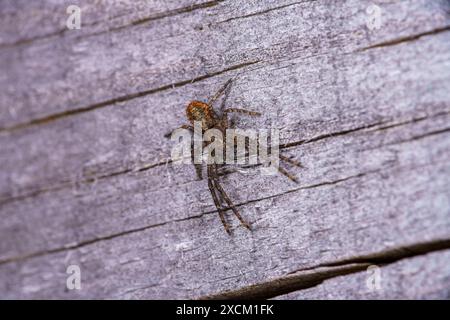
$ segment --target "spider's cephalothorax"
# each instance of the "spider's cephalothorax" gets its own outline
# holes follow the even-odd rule
[[[193,101],[186,107],[186,113],[189,120],[192,125],[196,121],[202,122],[202,129],[205,130],[209,129],[215,126],[216,122],[216,117],[213,108],[209,104],[199,101]]]

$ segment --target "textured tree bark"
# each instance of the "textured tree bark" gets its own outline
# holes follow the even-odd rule
[[[242,0],[122,1],[81,1],[81,30],[66,29],[68,1],[0,1],[0,109],[0,298],[276,298],[280,299],[329,298],[449,298],[450,198],[450,2],[414,0],[406,1],[246,1]],[[299,180],[298,185],[281,176],[263,176],[258,169],[228,173],[222,179],[223,186],[254,231],[248,231],[227,211],[234,234],[226,235],[208,189],[207,180],[198,181],[193,167],[170,164],[171,141],[163,136],[186,122],[185,107],[192,99],[205,101],[230,78],[235,78],[226,106],[262,112],[262,118],[237,118],[238,125],[245,128],[279,128],[284,152],[302,162],[306,168],[293,170]],[[69,265],[80,266],[81,290],[66,289]],[[380,276],[379,288],[369,287],[375,273]]]

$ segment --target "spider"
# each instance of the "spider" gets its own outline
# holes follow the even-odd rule
[[[188,129],[193,133],[194,129],[193,125],[195,120],[201,122],[203,132],[209,129],[219,129],[225,138],[226,133],[226,129],[234,127],[234,123],[228,119],[228,114],[235,113],[251,116],[261,116],[261,113],[237,108],[225,108],[226,93],[220,108],[220,114],[214,110],[213,105],[217,100],[221,96],[228,91],[233,79],[229,79],[206,103],[201,101],[194,100],[189,103],[186,109],[186,114],[190,124],[183,125],[179,128]],[[230,226],[225,219],[225,211],[231,209],[234,214],[243,226],[251,230],[250,224],[245,221],[223,188],[219,181],[218,165],[215,163],[206,165],[208,185],[210,192],[221,221],[226,232],[231,235]],[[280,161],[285,162],[298,167],[303,167],[300,163],[292,159],[279,154]],[[278,171],[294,182],[298,183],[297,179],[287,171],[279,166]],[[202,165],[194,162],[197,177],[202,181]],[[246,140],[246,146],[248,149],[248,140]],[[166,137],[171,135],[167,133]],[[194,153],[192,149],[192,158]]]

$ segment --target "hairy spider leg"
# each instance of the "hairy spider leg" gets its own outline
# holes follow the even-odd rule
[[[216,94],[209,99],[207,103],[211,106],[225,91],[230,84],[231,84],[232,80],[233,79],[229,79],[217,92]]]
[[[218,198],[216,193],[216,189],[214,185],[212,175],[213,177],[212,171],[211,173],[212,167],[212,165],[207,165],[208,182],[208,186],[213,199],[215,205],[218,211],[220,219],[226,231],[230,236],[231,233],[230,228],[228,224],[225,219],[224,212],[225,212]]]
[[[292,181],[296,183],[298,183],[298,181],[296,177],[281,167],[278,167],[278,171],[282,174],[288,178]]]
[[[301,163],[293,159],[287,157],[283,155],[279,154],[279,159],[282,161],[301,168],[303,167]],[[279,166],[278,169],[279,172],[288,178],[292,181],[296,183],[298,183],[298,179],[292,174],[290,173],[286,170]],[[246,151],[245,157],[249,157],[249,150],[248,152],[249,147],[250,139],[245,139],[245,143]],[[256,140],[257,148],[259,148],[259,142],[260,141]],[[234,150],[235,152],[235,158],[236,156],[236,150]],[[235,140],[237,137],[236,135]]]
[[[217,169],[215,164],[212,164],[212,177],[213,183],[220,196],[227,204],[241,223],[244,226],[248,229],[251,230],[251,228],[249,224],[243,219],[239,212],[236,208],[227,194],[220,184],[217,178]]]
[[[228,108],[223,111],[225,113],[223,114],[234,113],[238,113],[247,115],[252,116],[261,116],[261,113],[253,111],[245,110],[246,109],[232,108]]]
[[[233,113],[238,113],[245,114],[251,116],[260,116],[261,114],[262,113],[247,110],[243,109],[234,108],[230,108],[225,110],[224,109],[224,114]],[[298,167],[302,167],[301,163],[297,161],[284,156],[280,154],[279,153],[279,158],[280,160],[288,163]],[[298,181],[296,177],[284,169],[280,167],[278,169],[279,172],[288,178],[292,181],[296,183],[298,183]],[[245,142],[247,150],[248,150],[249,146],[249,142],[246,138]],[[259,141],[257,141],[257,145],[259,149]],[[245,155],[248,156],[248,153]]]
[[[202,164],[200,163],[195,163],[195,159],[194,155],[195,155],[194,151],[194,147],[195,147],[193,140],[191,143],[191,160],[194,165],[194,166],[198,180],[202,180],[203,179],[202,172]],[[180,129],[185,129],[190,130],[193,135],[194,131],[194,127],[191,125],[189,125],[185,124],[174,130],[172,132],[165,135],[166,137],[170,137],[170,136],[175,130]]]
[[[175,133],[175,130],[181,129],[185,129],[189,130],[193,132],[194,131],[194,127],[191,125],[185,124],[181,126],[180,127],[175,129],[170,132],[165,134],[164,137],[166,138],[170,138],[173,133],[174,131]]]
[[[194,166],[198,180],[202,180],[203,179],[202,170],[202,163],[195,163],[195,146],[193,140],[191,143],[191,160]]]
[[[303,168],[303,165],[298,161],[282,155],[280,153],[279,158],[279,159],[283,161],[291,164],[300,168]]]

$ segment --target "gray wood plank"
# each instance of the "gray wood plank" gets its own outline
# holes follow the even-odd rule
[[[398,1],[382,2],[383,24],[377,31],[366,28],[368,1],[185,1],[177,2],[154,1],[149,7],[140,3],[82,1],[87,26],[77,34],[67,31],[60,33],[60,7],[66,2],[1,2],[0,27],[7,31],[0,34],[0,85],[0,147],[0,298],[203,298],[227,294],[251,297],[254,287],[265,297],[270,297],[279,278],[292,293],[278,298],[326,298],[329,291],[348,279],[350,284],[332,297],[365,298],[359,291],[362,267],[367,267],[360,257],[385,254],[393,249],[431,243],[443,243],[442,251],[450,241],[450,124],[450,9],[448,1]],[[229,213],[234,232],[231,237],[224,232],[205,182],[196,180],[192,166],[175,166],[167,163],[172,143],[162,136],[185,121],[184,108],[191,99],[205,100],[231,77],[236,77],[227,104],[264,112],[262,119],[240,119],[239,126],[256,128],[279,127],[286,152],[302,162],[306,168],[293,170],[301,182],[296,185],[282,176],[262,176],[257,169],[224,175],[223,185],[255,230],[244,230]],[[440,271],[449,258],[443,251],[427,254],[426,250],[419,255],[390,263],[383,272],[392,281],[386,292],[376,297],[446,298],[448,274]],[[66,267],[79,264],[82,272],[82,291],[66,290]],[[292,276],[314,282],[321,277],[334,278],[308,289],[289,284]],[[425,268],[425,273],[400,281],[403,265]],[[436,271],[436,275],[422,289],[405,291],[409,281],[420,280]],[[13,17],[24,23],[19,31],[9,23]],[[333,267],[330,263],[347,259],[358,261]]]

